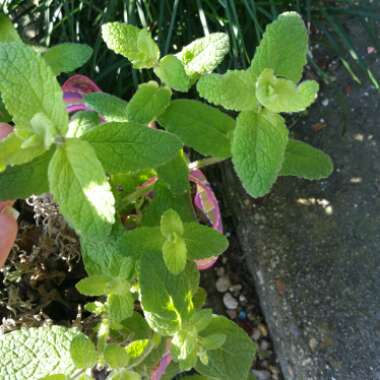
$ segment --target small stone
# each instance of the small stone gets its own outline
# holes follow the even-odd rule
[[[251,336],[254,341],[258,341],[260,339],[261,335],[261,333],[259,329],[258,328],[254,328]]]
[[[241,294],[239,297],[239,302],[243,305],[245,305],[247,302],[247,297],[246,299],[245,295]]]
[[[329,99],[324,99],[322,102],[322,104],[324,107],[328,106],[329,102]]]
[[[260,349],[263,351],[267,351],[269,349],[270,345],[270,343],[266,340],[262,340],[260,344]]]
[[[270,380],[271,378],[271,373],[265,370],[252,370],[253,375],[255,376],[257,380]]]
[[[223,293],[224,293],[228,290],[231,285],[230,280],[227,276],[222,276],[218,278],[215,285],[218,292]]]
[[[220,277],[224,275],[225,274],[225,270],[224,267],[217,267],[216,270],[217,276]]]
[[[260,330],[262,336],[266,337],[267,335],[268,337],[268,331],[266,327],[263,323],[261,323],[258,325],[258,329]]]
[[[242,285],[241,284],[238,284],[230,286],[229,290],[234,293],[238,294],[242,289]]]
[[[237,317],[237,310],[227,310],[226,312],[227,314],[231,320],[235,320]]]
[[[312,351],[315,351],[318,345],[318,341],[314,338],[311,338],[309,341],[309,346]]]
[[[238,301],[229,293],[225,293],[223,297],[223,302],[227,309],[228,309],[232,310],[237,308],[238,306]]]

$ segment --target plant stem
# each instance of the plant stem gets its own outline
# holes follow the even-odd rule
[[[203,168],[209,166],[222,162],[226,160],[226,158],[210,157],[207,158],[192,162],[189,165],[189,169],[192,170]]]

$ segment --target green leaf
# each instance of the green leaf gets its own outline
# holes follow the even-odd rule
[[[201,77],[197,84],[197,90],[200,96],[204,98],[209,102],[217,106],[221,106],[226,109],[237,111],[245,111],[257,109],[257,101],[255,95],[255,86],[256,80],[250,72],[242,70],[231,70],[223,74],[211,74]]]
[[[186,223],[184,232],[183,237],[185,241],[187,247],[189,259],[202,259],[222,254],[228,247],[228,240],[220,233],[214,229],[210,227],[196,223]]]
[[[175,235],[174,238],[165,241],[162,247],[163,256],[165,264],[168,269],[172,274],[176,275],[180,273],[184,270],[186,266],[187,256],[187,250],[185,242],[181,237]]]
[[[73,43],[64,43],[53,46],[41,55],[50,67],[55,75],[58,75],[62,73],[69,73],[84,65],[88,61],[91,56],[93,51],[91,47],[85,44]]]
[[[222,61],[224,57],[229,51],[229,37],[224,33],[212,33],[204,37],[194,40],[193,42],[183,48],[182,50],[177,56],[184,64],[187,75],[192,76],[197,75],[201,75],[212,72]]]
[[[174,233],[180,236],[182,236],[184,231],[184,227],[182,221],[180,217],[176,211],[172,209],[169,209],[162,214],[161,219],[160,226],[161,234],[167,239],[171,238]]]
[[[59,375],[63,373],[71,377],[75,377],[78,373],[70,354],[70,345],[73,338],[81,333],[75,329],[69,329],[59,326],[46,326],[38,328],[32,328],[17,330],[0,336],[0,350],[2,354],[0,357],[0,378],[9,380],[32,379],[38,379],[55,373]]]
[[[28,147],[24,147],[23,145],[25,141],[19,136],[18,131],[15,130],[0,141],[0,173],[9,165],[20,165],[29,162],[44,153],[45,150],[42,144],[42,141],[34,146]]]
[[[317,82],[310,80],[304,81],[298,86],[291,81],[284,79],[280,79],[275,77],[272,69],[265,69],[258,79],[256,92],[258,101],[271,111],[276,113],[285,112],[299,112],[304,110],[312,104],[316,99],[319,88],[319,86]]]
[[[134,312],[132,316],[122,322],[123,327],[131,338],[131,339],[135,340],[150,339],[152,336],[152,331],[143,316],[139,312]]]
[[[257,198],[263,196],[269,192],[277,177],[283,164],[288,138],[288,131],[281,116],[264,112],[258,114],[254,112],[244,112],[239,115],[232,143],[232,159],[235,170],[242,182],[243,186],[250,195]]]
[[[63,374],[58,374],[56,375],[49,375],[39,379],[40,380],[68,380],[67,376]]]
[[[83,279],[79,281],[76,285],[77,290],[82,294],[88,296],[97,296],[106,295],[108,291],[108,286],[111,279],[107,276],[103,275],[93,275]]]
[[[16,30],[12,22],[8,17],[3,14],[0,14],[0,41],[1,43],[14,42],[22,42],[17,31]]]
[[[66,137],[71,138],[79,138],[84,134],[90,129],[100,124],[100,119],[97,113],[92,111],[80,111],[75,113],[75,114],[70,121]]]
[[[0,122],[3,123],[9,123],[12,119],[12,117],[8,112],[1,97],[0,98]]]
[[[194,263],[188,262],[184,271],[177,275],[171,274],[166,267],[160,252],[155,252],[151,253],[145,253],[140,260],[138,273],[141,293],[141,301],[145,316],[150,327],[161,335],[173,335],[178,329],[183,321],[189,317],[193,309],[192,298],[196,291],[199,285],[199,273],[196,269]]]
[[[288,79],[295,83],[299,82],[302,76],[303,68],[307,61],[308,41],[308,37],[306,28],[301,16],[294,12],[287,12],[280,15],[275,21],[268,25],[262,39],[261,43],[257,49],[250,68],[255,77],[259,76],[263,70],[268,68],[273,69],[276,76]]]
[[[111,321],[120,322],[132,316],[133,312],[134,304],[134,299],[130,293],[126,293],[122,295],[120,294],[111,294],[108,298],[108,309],[109,317]]]
[[[111,374],[110,380],[141,380],[141,374],[140,376],[137,372],[126,370],[115,372],[114,370]]]
[[[55,199],[60,206],[60,210],[70,225],[81,235],[103,236],[110,234],[115,218],[114,198],[103,169],[95,154],[94,150],[88,142],[79,140],[67,140],[64,146],[57,149],[50,163],[48,173],[50,189]]]
[[[49,191],[48,178],[48,166],[53,153],[52,151],[49,151],[30,162],[25,164],[13,167],[8,167],[5,172],[0,173],[0,200],[17,199],[24,199],[34,194],[38,195]]]
[[[328,177],[333,172],[333,164],[331,158],[325,153],[303,142],[291,139],[290,139],[287,146],[285,154],[285,159],[280,174],[282,176],[293,176],[300,177],[311,180],[316,180]]]
[[[104,116],[107,121],[120,121],[120,122],[128,120],[127,112],[127,108],[128,104],[127,102],[113,95],[102,92],[94,92],[86,95],[84,98],[85,103],[89,106],[94,110]]]
[[[177,134],[182,140],[187,145],[204,155],[212,155],[221,158],[227,158],[231,155],[230,150],[231,141],[230,140],[236,122],[229,116],[214,108],[193,100],[181,99],[172,102],[163,115],[159,118],[159,122],[170,132]]]
[[[157,82],[151,81],[140,85],[139,85],[138,89],[128,104],[127,109],[128,120],[146,125],[155,120],[163,113],[170,103],[171,96],[171,92],[169,88],[159,86]]]
[[[156,226],[160,224],[161,217],[164,212],[169,209],[174,209],[180,216],[184,222],[189,222],[195,219],[191,196],[189,192],[175,194],[159,181],[154,187],[155,195],[149,206],[144,209],[142,224],[145,226]]]
[[[51,70],[42,57],[33,51],[33,49],[21,43],[5,43],[1,45],[0,54],[0,92],[7,109],[12,116],[18,130],[24,130],[33,131],[31,122],[34,116],[39,113],[43,114],[51,123],[54,129],[58,133],[65,134],[68,124],[68,115],[66,111],[61,89],[56,79]]]
[[[117,22],[113,22],[102,25],[102,36],[108,48],[125,57],[130,60],[134,68],[140,69],[143,68],[152,68],[158,63],[160,52],[158,47],[147,30],[138,28],[134,26]]]
[[[210,309],[201,309],[203,310],[196,311],[193,316],[192,316],[190,321],[190,325],[195,327],[195,328],[198,332],[202,331],[211,323],[212,317],[212,310]]]
[[[213,350],[207,352],[209,361],[207,366],[198,361],[195,368],[202,375],[223,380],[247,379],[250,371],[256,350],[253,342],[249,336],[239,327],[227,318],[215,315],[210,324],[201,334],[204,337],[216,334],[223,334],[226,338],[224,343],[220,348]]]
[[[127,367],[129,361],[129,357],[127,351],[123,348],[120,346],[116,344],[110,344],[108,345],[107,345],[104,352],[104,356],[105,360],[110,367],[113,368],[120,368]]]
[[[78,368],[83,369],[92,368],[96,364],[97,360],[97,352],[94,344],[89,337],[83,335],[79,335],[74,338],[71,343],[70,350],[71,355],[72,359],[77,367]]]
[[[183,193],[189,190],[190,187],[189,182],[189,171],[187,159],[184,154],[183,150],[181,149],[175,158],[163,165],[159,166],[156,170],[159,178],[167,185],[171,192],[176,193],[174,194]]]
[[[135,360],[142,356],[148,347],[149,345],[149,340],[147,339],[142,339],[140,340],[136,340],[132,342],[126,347],[126,351],[133,361],[134,360]]]
[[[163,82],[174,90],[182,92],[187,92],[191,86],[190,79],[187,75],[183,64],[176,56],[172,55],[167,55],[160,60],[159,66],[154,68],[154,72],[161,80]]]
[[[224,344],[226,340],[226,335],[224,334],[218,333],[216,334],[212,334],[202,338],[201,345],[207,350],[215,350],[221,348]]]
[[[137,171],[159,166],[169,161],[174,158],[181,147],[181,141],[175,136],[167,132],[153,129],[132,122],[124,123],[111,122],[106,124],[100,125],[88,131],[83,137],[84,140],[90,142],[95,151],[98,158],[107,172],[112,174],[133,171]]]

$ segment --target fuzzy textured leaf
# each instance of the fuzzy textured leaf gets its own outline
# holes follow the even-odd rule
[[[160,52],[158,47],[147,30],[138,28],[134,26],[118,22],[111,22],[102,26],[102,36],[108,48],[125,57],[131,61],[132,65],[136,68],[153,68],[159,59]]]
[[[314,102],[317,96],[319,88],[318,83],[312,80],[308,80],[303,82],[298,86],[291,81],[284,79],[275,77],[272,69],[265,69],[257,80],[256,91],[257,98],[261,104],[274,113],[289,112],[287,113],[304,111],[307,108]]]
[[[230,156],[231,136],[236,122],[230,117],[217,109],[194,100],[180,99],[172,102],[163,115],[159,118],[159,122],[169,131],[179,136],[185,144],[191,147],[203,155],[212,155],[221,158],[226,158]]]
[[[174,90],[182,92],[187,92],[191,86],[190,79],[186,73],[183,63],[174,55],[167,55],[161,59],[159,65],[154,70],[155,73],[161,80],[163,82]]]
[[[225,56],[229,51],[229,39],[227,34],[223,33],[212,33],[204,37],[194,40],[193,42],[183,48],[182,50],[177,56],[184,64],[187,75],[192,76],[197,75],[201,75],[212,72],[222,61]]]
[[[113,95],[102,92],[94,92],[85,96],[84,100],[86,104],[90,106],[94,110],[104,116],[107,121],[120,121],[120,122],[128,120],[127,112],[127,108],[128,104],[127,102]]]
[[[153,129],[147,127],[133,122],[121,123],[112,122],[106,124],[100,125],[88,131],[82,138],[88,141],[94,148],[97,156],[108,173],[114,173],[134,171],[155,167],[164,164],[174,158],[181,147],[181,142],[176,136],[167,132]]]
[[[94,127],[100,124],[100,120],[99,116],[96,112],[90,111],[80,111],[75,113],[75,115],[71,118],[66,136],[66,137],[70,138],[74,137],[78,138],[82,136],[85,132]]]
[[[207,366],[198,361],[195,369],[200,373],[205,376],[222,380],[242,380],[248,378],[256,350],[255,345],[250,337],[239,327],[230,320],[224,317],[218,316],[214,316],[208,327],[199,334],[204,337],[216,334],[226,336],[224,343],[220,348],[213,350],[207,352],[209,360]]]
[[[71,377],[77,375],[78,371],[75,366],[71,358],[70,351],[70,344],[74,337],[80,335],[79,331],[75,329],[69,329],[59,326],[46,326],[44,327],[23,329],[11,332],[4,335],[0,336],[0,350],[2,354],[0,357],[0,379],[17,380],[23,379],[36,380],[55,373],[59,375],[63,373]]]
[[[79,140],[68,140],[63,147],[57,149],[49,165],[48,173],[50,188],[54,198],[60,206],[60,210],[70,225],[81,235],[102,236],[107,235],[111,232],[112,226],[115,221],[115,209],[114,205],[115,201],[102,166],[97,158],[94,150],[88,142]]]
[[[268,25],[259,46],[256,50],[256,52],[250,67],[255,77],[258,77],[265,68],[272,68],[276,76],[286,78],[298,84],[302,76],[303,68],[307,61],[308,41],[307,31],[304,23],[300,15],[295,12],[285,12],[278,17],[275,21]]]
[[[140,85],[139,85],[138,89],[130,101],[127,107],[127,111],[128,120],[138,123],[144,124],[148,124],[152,121],[156,120],[165,110],[169,105],[171,97],[171,93],[170,88],[160,87],[157,82],[151,81]]]
[[[5,43],[1,45],[0,54],[0,90],[2,97],[7,109],[12,116],[18,130],[25,130],[32,131],[31,121],[36,114],[40,113],[50,120],[54,129],[63,134],[66,132],[68,124],[68,115],[65,108],[62,92],[56,79],[46,62],[31,48],[21,43]]]
[[[286,148],[288,140],[288,131],[282,116],[263,112],[259,114],[252,112],[244,112],[239,115],[232,143],[232,160],[236,171],[242,182],[243,186],[250,195],[256,198],[263,196],[269,192],[279,173],[283,163]]]
[[[254,110],[258,104],[255,95],[255,84],[256,80],[251,72],[242,70],[231,70],[223,74],[209,74],[201,77],[197,84],[197,90],[200,96],[204,98],[209,102],[217,106],[221,106],[227,110],[242,111]]]
[[[73,43],[64,43],[53,46],[41,55],[50,67],[55,75],[58,75],[62,73],[69,73],[84,65],[88,61],[91,56],[93,51],[91,47],[85,44]]]
[[[315,148],[308,144],[301,141],[290,139],[287,146],[285,154],[285,159],[280,174],[282,176],[293,176],[300,177],[311,180],[316,180],[328,177],[333,172],[333,164],[331,158],[325,153],[320,150]]]
[[[188,256],[189,259],[202,259],[222,254],[228,247],[228,240],[222,234],[210,227],[196,223],[186,223],[183,237],[187,246]]]
[[[28,197],[33,194],[38,195],[49,191],[48,178],[48,166],[53,153],[54,152],[50,151],[36,158],[32,161],[22,165],[12,167],[8,167],[6,171],[0,173],[0,200],[17,199],[23,199]]]

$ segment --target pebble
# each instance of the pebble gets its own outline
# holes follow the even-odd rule
[[[314,350],[316,349],[318,345],[318,341],[314,338],[311,338],[309,341],[309,346],[312,351],[316,351]]]
[[[215,285],[218,292],[223,293],[224,293],[228,290],[231,285],[230,280],[227,276],[222,276],[218,278]]]
[[[260,330],[262,336],[266,337],[267,335],[268,337],[268,331],[265,325],[261,323],[258,325],[258,329]]]
[[[261,333],[259,329],[258,328],[254,328],[251,336],[253,340],[258,341],[260,339],[261,335]]]
[[[225,270],[224,267],[217,267],[216,270],[217,276],[221,277],[222,276],[225,274]]]
[[[223,298],[223,302],[227,309],[231,309],[229,310],[236,309],[238,306],[238,301],[228,292],[224,294]]]
[[[257,380],[270,380],[271,378],[271,373],[265,370],[252,370],[253,375],[255,376]]]
[[[243,305],[245,305],[247,303],[247,299],[242,293],[239,297],[239,302]]]
[[[233,320],[237,318],[237,310],[227,310],[226,312],[230,319]]]
[[[269,349],[270,345],[270,343],[266,340],[262,340],[260,344],[260,349],[263,351],[267,351]]]

